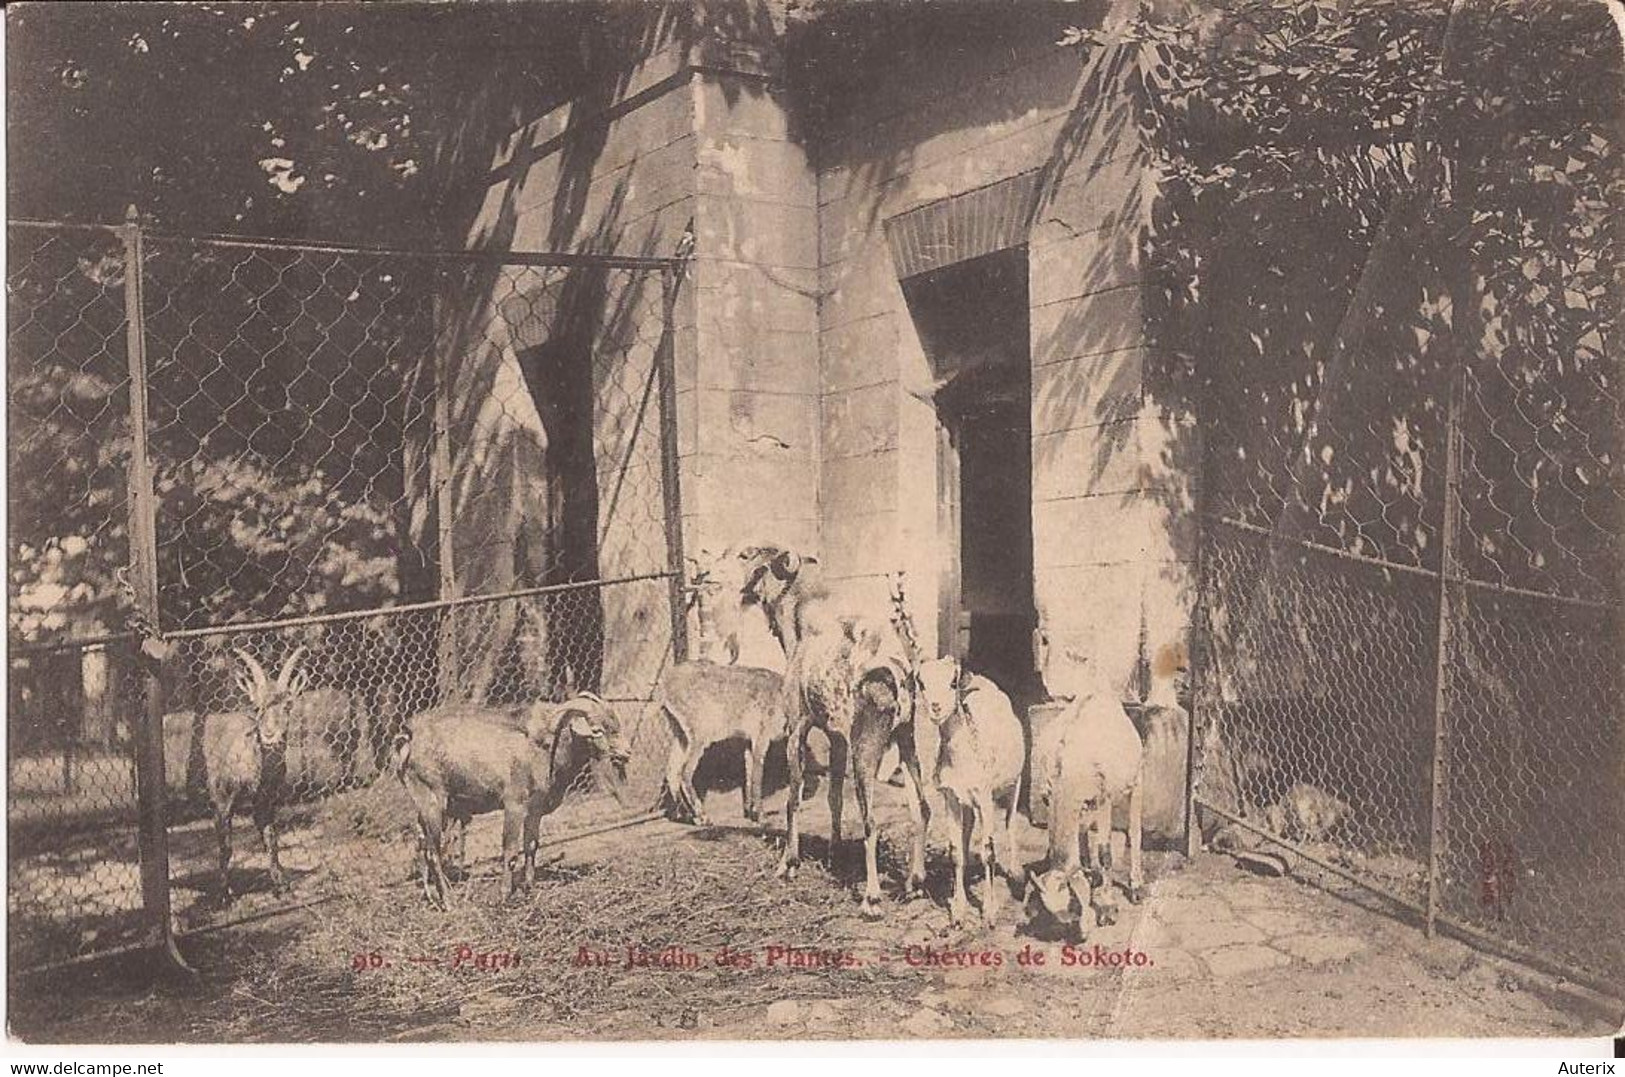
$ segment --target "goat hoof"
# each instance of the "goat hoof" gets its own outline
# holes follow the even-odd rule
[[[1126,894],[1127,899],[1131,904],[1138,905],[1143,903],[1147,896],[1146,888],[1142,886],[1132,886],[1127,889]]]
[[[861,903],[860,916],[865,920],[872,921],[879,920],[882,915],[882,906],[881,899],[872,895],[865,895]]]
[[[795,878],[798,866],[797,862],[782,859],[775,873],[780,880],[788,882]]]
[[[1096,921],[1099,926],[1112,926],[1116,924],[1118,919],[1118,908],[1114,905],[1099,907],[1096,911]]]

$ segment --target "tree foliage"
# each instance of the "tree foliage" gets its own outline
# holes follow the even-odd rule
[[[1619,525],[1619,370],[1610,356],[1614,227],[1620,186],[1620,42],[1604,7],[1562,0],[1362,0],[1239,0],[1177,8],[1144,6],[1129,19],[1070,30],[1064,40],[1097,62],[1111,54],[1131,59],[1138,117],[1161,182],[1146,241],[1163,287],[1158,344],[1181,360],[1209,416],[1207,478],[1214,512],[1272,526],[1295,514],[1320,542],[1399,560],[1436,565],[1448,369],[1458,356],[1472,377],[1462,418],[1472,456],[1466,474],[1473,556],[1488,575],[1573,592],[1603,575]]]

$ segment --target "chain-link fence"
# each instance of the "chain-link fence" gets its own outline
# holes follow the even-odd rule
[[[683,651],[670,318],[681,266],[668,260],[570,255],[395,252],[241,240],[152,237],[140,229],[10,225],[7,336],[11,360],[10,865],[13,965],[26,968],[150,939],[170,917],[181,932],[406,877],[416,852],[416,818],[394,773],[396,744],[417,717],[444,705],[474,703],[517,722],[530,704],[590,690],[612,704],[632,755],[625,787],[574,790],[544,826],[555,833],[633,817],[657,806],[668,732],[645,706],[664,667]],[[260,823],[272,819],[287,888],[279,893]],[[496,849],[478,820],[467,842],[474,868]],[[273,724],[286,728],[281,746],[261,742]]]
[[[1196,796],[1223,848],[1286,845],[1303,860],[1393,899],[1423,920],[1599,986],[1625,978],[1625,729],[1620,596],[1622,411],[1617,383],[1600,356],[1557,359],[1483,345],[1436,325],[1408,350],[1374,334],[1365,353],[1316,376],[1281,363],[1282,385],[1229,385],[1213,390],[1236,395],[1208,413],[1225,418],[1207,428],[1198,648]]]

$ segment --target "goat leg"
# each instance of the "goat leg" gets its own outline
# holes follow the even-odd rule
[[[218,856],[218,879],[217,898],[223,904],[228,903],[232,896],[229,871],[231,855],[231,838],[232,816],[229,808],[223,812],[217,808],[214,815],[214,824],[217,838]]]
[[[853,750],[855,757],[854,782],[863,830],[866,881],[862,902],[862,916],[867,919],[877,919],[881,914],[882,891],[880,885],[877,859],[878,829],[874,821],[872,797],[878,766],[886,745],[885,737],[873,735],[873,730],[864,730],[861,725],[854,732]]]
[[[510,802],[505,805],[502,840],[502,856],[507,878],[506,896],[511,897],[519,890],[521,882],[522,843],[527,814],[526,805]]]
[[[534,885],[536,860],[539,843],[539,825],[542,814],[541,803],[532,805],[525,815],[523,830],[523,844],[525,868],[524,884],[528,889]]]
[[[1110,800],[1103,799],[1096,811],[1090,831],[1090,883],[1095,896],[1096,922],[1102,926],[1114,925],[1118,920],[1119,908],[1112,892],[1105,868],[1110,864],[1110,847],[1112,808]]]
[[[747,745],[744,757],[745,774],[742,792],[744,817],[752,823],[760,824],[761,794],[761,783],[766,745],[754,739]],[[797,793],[792,788],[792,796]]]
[[[1001,896],[999,889],[1002,884],[998,873],[998,856],[994,835],[992,813],[979,803],[975,813],[974,824],[983,836],[983,853],[985,877],[982,901],[983,917],[986,922],[993,923],[1001,907]]]
[[[278,894],[285,892],[289,885],[288,877],[279,860],[279,837],[275,820],[274,805],[268,795],[257,798],[254,810],[254,822],[259,833],[268,856],[273,889]]]
[[[950,899],[950,920],[956,926],[968,920],[970,909],[966,889],[965,877],[968,870],[970,844],[973,832],[973,818],[967,805],[962,805],[954,794],[944,790],[946,809],[951,819],[957,820],[960,824],[954,827],[950,843],[953,865],[953,893]]]
[[[420,817],[419,824],[419,872],[425,900],[430,905],[436,904],[436,893],[434,880],[433,857],[431,853],[432,843],[435,839],[431,837],[427,824]]]
[[[904,891],[906,895],[923,895],[925,891],[926,834],[929,826],[930,810],[923,783],[921,769],[911,727],[906,727],[895,736],[902,762],[909,808],[914,831],[911,849],[909,871]]]
[[[828,788],[827,793],[831,826],[830,841],[830,861],[834,863],[843,840],[844,784],[847,772],[850,747],[848,738],[826,729],[828,748]],[[803,754],[807,751],[803,745]]]
[[[1130,903],[1137,905],[1144,901],[1145,893],[1142,856],[1142,822],[1143,810],[1141,784],[1138,780],[1129,795],[1128,812],[1127,854],[1129,879],[1126,895]]]
[[[798,812],[801,798],[797,793],[804,779],[806,725],[801,725],[792,729],[787,746],[787,756],[790,794],[786,800],[786,834],[785,845],[777,871],[777,877],[786,881],[793,879],[800,862],[800,848]]]

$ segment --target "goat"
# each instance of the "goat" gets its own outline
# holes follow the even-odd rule
[[[708,825],[700,798],[691,781],[705,750],[717,742],[735,738],[746,739],[744,783],[742,789],[744,815],[751,822],[759,822],[763,763],[770,743],[788,735],[782,676],[769,670],[718,664],[704,659],[675,664],[662,679],[658,703],[675,736],[668,759],[666,782],[670,795],[687,809],[696,825]]]
[[[473,815],[500,809],[504,811],[502,850],[509,897],[521,887],[521,854],[524,886],[533,883],[540,818],[556,810],[574,781],[590,766],[617,792],[624,781],[628,753],[621,743],[619,723],[610,707],[596,695],[582,692],[560,704],[536,703],[520,714],[475,704],[449,704],[418,715],[394,743],[395,770],[417,812],[422,843],[422,880],[426,899],[444,907],[447,883],[443,854],[443,827],[448,817],[466,829]]]
[[[289,655],[273,682],[259,662],[244,650],[232,649],[243,667],[235,673],[236,685],[250,703],[250,711],[207,713],[202,722],[202,750],[206,784],[218,842],[219,897],[223,902],[230,900],[231,827],[234,813],[241,800],[252,796],[252,818],[267,851],[274,890],[280,893],[287,888],[287,876],[279,860],[275,810],[287,778],[286,742],[291,703],[308,683],[305,673],[295,668],[306,649],[302,646]]]
[[[866,881],[862,902],[864,917],[878,917],[881,898],[877,861],[878,834],[870,801],[878,783],[877,770],[889,744],[896,743],[910,783],[909,803],[916,830],[905,893],[923,892],[926,830],[930,811],[923,789],[913,729],[913,673],[911,652],[895,625],[885,618],[841,615],[817,577],[816,559],[774,546],[754,546],[739,550],[729,569],[738,572],[738,608],[759,607],[786,656],[785,706],[789,716],[787,757],[792,791],[803,787],[807,736],[813,728],[823,729],[828,740],[832,852],[841,840],[842,792],[850,754],[864,834]],[[791,794],[786,805],[786,843],[777,873],[781,879],[793,878],[800,861],[798,812],[801,796]]]
[[[1032,775],[1034,789],[1049,805],[1048,854],[1044,873],[1028,872],[1024,905],[1036,894],[1047,913],[1057,921],[1067,922],[1074,896],[1080,909],[1076,923],[1080,942],[1095,924],[1115,924],[1118,907],[1106,897],[1113,809],[1124,804],[1127,813],[1128,899],[1137,905],[1145,896],[1141,855],[1143,746],[1139,733],[1115,693],[1085,681],[1072,681],[1073,695],[1057,697],[1068,702],[1069,712],[1055,719],[1062,727],[1061,739],[1043,772]],[[1080,838],[1087,843],[1088,874],[1080,866]],[[1086,658],[1068,649],[1067,658],[1080,670]]]
[[[954,924],[967,920],[966,879],[973,838],[981,836],[986,879],[982,902],[984,918],[991,923],[999,907],[999,848],[1010,851],[1010,829],[1019,796],[1026,753],[1023,727],[1007,695],[987,677],[969,673],[956,658],[946,657],[919,664],[918,673],[922,709],[938,729],[939,744],[932,780],[942,794],[951,824],[951,846],[954,856],[954,890],[950,905]],[[995,814],[1003,800],[1002,815]]]

